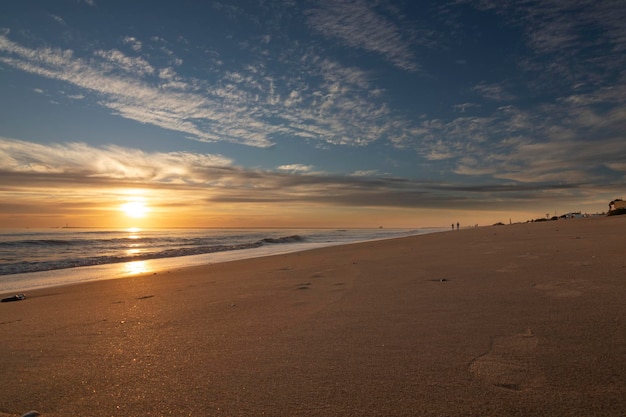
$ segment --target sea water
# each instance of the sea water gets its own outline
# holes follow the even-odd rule
[[[120,278],[148,272],[291,252],[342,244],[401,237],[441,231],[437,228],[419,229],[160,229],[103,229],[60,228],[56,229],[0,229],[0,293],[4,293],[94,280]]]

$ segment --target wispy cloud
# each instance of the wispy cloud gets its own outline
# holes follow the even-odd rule
[[[432,119],[424,121],[416,132],[424,157],[432,161],[450,160],[456,165],[455,172],[464,176],[473,177],[514,180],[521,183],[544,184],[548,183],[571,184],[600,182],[616,185],[623,181],[626,174],[623,168],[626,157],[626,144],[622,139],[626,118],[626,106],[619,97],[626,89],[616,87],[588,94],[573,95],[526,110],[513,106],[503,106],[485,116],[464,116],[449,120]]]
[[[358,48],[381,55],[393,65],[405,71],[414,72],[420,71],[421,67],[417,62],[408,34],[404,32],[392,21],[373,10],[372,4],[362,0],[325,0],[318,3],[316,7],[308,10],[308,25],[327,37],[338,39],[341,43],[353,48]]]
[[[168,153],[148,152],[116,146],[93,147],[83,143],[78,143],[43,145],[17,140],[0,138],[0,170],[6,173],[43,174],[81,177],[85,179],[94,178],[115,180],[136,181],[147,183],[204,183],[208,179],[200,174],[205,170],[228,167],[232,164],[231,160],[220,155],[200,154],[185,152],[174,152]]]
[[[453,104],[453,108],[455,112],[464,113],[467,111],[465,110],[477,109],[481,107],[481,105],[477,103],[471,103],[468,102],[460,104],[454,105]]]
[[[307,77],[290,79],[266,69],[264,65],[244,65],[239,69],[220,70],[216,81],[184,78],[171,66],[158,68],[141,55],[131,56],[117,49],[99,50],[83,56],[73,50],[49,48],[30,48],[11,41],[7,36],[0,36],[0,62],[30,73],[69,83],[82,89],[84,95],[90,94],[101,105],[122,117],[186,134],[190,138],[201,141],[225,141],[257,147],[267,147],[273,145],[277,137],[289,136],[345,145],[362,145],[378,140],[393,140],[406,134],[404,126],[388,118],[391,113],[383,101],[370,99],[378,96],[380,90],[370,85],[369,75],[360,69],[343,66],[334,61],[310,52],[303,57],[297,55],[280,58]],[[122,41],[138,51],[138,39],[125,37]],[[183,60],[169,59],[178,66]]]
[[[360,177],[370,177],[379,175],[379,174],[378,170],[359,170],[352,173],[351,176]]]
[[[49,16],[58,23],[63,26],[66,26],[66,24],[65,20],[61,17],[53,14]]]
[[[104,72],[114,72],[118,69],[137,76],[141,77],[152,74],[155,72],[154,68],[145,60],[140,57],[130,57],[117,50],[110,50],[106,51],[102,50],[97,50],[92,54],[96,57],[102,58],[103,61],[101,67]]]
[[[246,144],[252,146],[268,146],[272,143],[266,132],[279,132],[280,128],[270,126],[254,118],[249,109],[236,102],[224,103],[217,90],[213,90],[213,96],[177,89],[163,89],[160,84],[145,77],[155,71],[143,58],[131,58],[116,50],[97,51],[90,57],[77,57],[72,50],[53,49],[49,48],[32,49],[17,44],[0,35],[0,51],[4,52],[4,56],[0,57],[0,61],[27,72],[70,83],[98,95],[99,103],[124,117],[168,129],[183,132],[198,140],[209,141],[228,141]],[[238,120],[237,126],[247,126],[262,125],[256,129],[235,129],[232,120]]]
[[[507,23],[521,28],[525,34],[524,39],[531,53],[519,63],[524,69],[535,74],[535,79],[531,85],[538,90],[556,86],[582,84],[593,86],[613,81],[616,74],[626,63],[626,29],[623,23],[626,19],[626,4],[618,1],[603,1],[585,0],[573,2],[566,0],[546,0],[541,2],[506,0],[457,0],[453,3],[469,4],[480,10],[488,10],[499,14]],[[602,52],[602,59],[598,59],[598,52]]]
[[[491,83],[481,82],[473,87],[472,90],[477,93],[484,98],[491,100],[498,101],[511,101],[515,99],[515,96],[507,92],[503,85]]]
[[[312,171],[313,167],[313,166],[309,165],[297,164],[289,164],[287,165],[282,165],[278,167],[278,170],[284,171],[292,173],[302,172],[303,173]]]

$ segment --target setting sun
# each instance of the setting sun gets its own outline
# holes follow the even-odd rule
[[[135,201],[130,202],[126,203],[121,206],[121,210],[128,216],[134,218],[144,218],[149,210],[143,202]]]

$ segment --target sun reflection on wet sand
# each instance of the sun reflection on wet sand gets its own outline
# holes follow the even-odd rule
[[[125,275],[132,275],[149,272],[151,271],[151,269],[146,261],[132,261],[134,262],[129,262],[122,264],[123,266],[122,273]]]

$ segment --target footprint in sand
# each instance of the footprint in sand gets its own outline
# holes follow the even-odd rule
[[[489,352],[473,360],[469,367],[470,374],[496,387],[514,391],[522,391],[530,388],[538,383],[539,374],[534,365],[534,353],[538,345],[538,339],[533,334],[529,328],[525,332],[510,336],[494,338]]]

